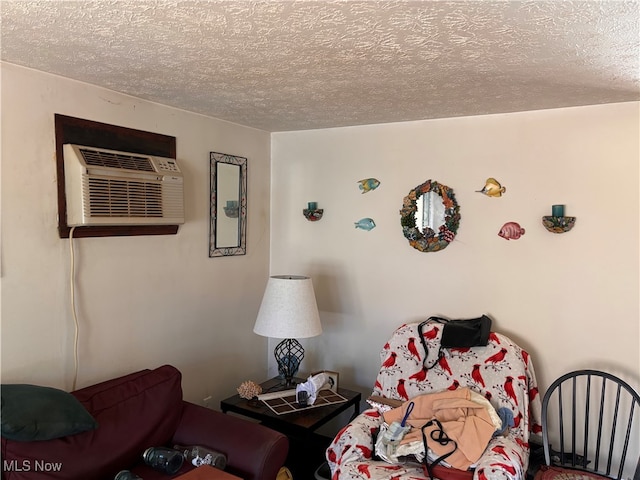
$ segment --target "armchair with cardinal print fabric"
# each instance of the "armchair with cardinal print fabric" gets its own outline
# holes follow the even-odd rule
[[[540,419],[541,401],[539,397],[533,365],[528,353],[503,334],[491,332],[487,346],[460,348],[440,348],[443,324],[429,323],[422,327],[424,342],[420,338],[419,323],[404,324],[396,330],[380,352],[381,366],[369,402],[373,407],[364,411],[338,433],[327,450],[326,455],[332,474],[332,480],[419,480],[429,477],[421,462],[421,455],[399,457],[397,462],[381,460],[376,454],[376,441],[379,433],[389,427],[384,418],[398,418],[406,414],[414,426],[429,419],[412,419],[407,412],[411,400],[416,404],[432,394],[447,397],[447,392],[465,390],[470,392],[457,392],[464,398],[472,396],[481,403],[489,400],[488,408],[497,427],[480,456],[467,471],[458,470],[443,462],[433,471],[434,479],[445,480],[521,480],[526,478],[529,456],[529,435],[541,432]],[[418,426],[412,429],[414,437],[421,437]],[[442,430],[446,433],[448,428],[444,423]],[[423,442],[415,442],[417,448]]]

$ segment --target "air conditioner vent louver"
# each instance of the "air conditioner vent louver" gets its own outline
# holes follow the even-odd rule
[[[132,154],[128,154],[104,151],[93,149],[80,148],[81,154],[87,165],[92,166],[115,168],[140,171],[153,172],[155,171],[149,157],[136,156]]]
[[[145,218],[154,217],[161,218],[163,214],[162,201],[162,186],[159,184],[131,181],[100,178],[88,178],[87,181],[85,194],[88,199],[86,215],[93,217],[136,217]]]
[[[67,203],[67,225],[72,226],[97,225],[172,225],[184,223],[184,207],[183,176],[175,159],[143,155],[69,144],[63,146],[64,155],[66,199]]]

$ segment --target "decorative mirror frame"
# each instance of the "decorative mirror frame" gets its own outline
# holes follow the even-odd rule
[[[435,252],[446,248],[454,239],[460,223],[460,209],[452,189],[433,180],[429,180],[411,190],[403,200],[403,207],[400,211],[403,234],[408,240],[411,246],[422,252]],[[438,233],[426,226],[422,231],[416,227],[417,202],[424,193],[434,192],[442,198],[445,209],[445,220]]]
[[[246,254],[246,227],[247,205],[247,159],[243,157],[215,152],[210,152],[210,224],[209,247],[209,257],[244,255]],[[217,219],[217,163],[222,163],[236,165],[240,167],[238,210],[238,245],[234,246],[216,248],[216,241]]]

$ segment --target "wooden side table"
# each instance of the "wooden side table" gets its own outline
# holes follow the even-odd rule
[[[258,420],[264,425],[288,436],[290,440],[290,455],[287,463],[294,475],[294,479],[308,479],[313,478],[313,471],[324,459],[324,450],[330,441],[327,437],[317,434],[316,430],[349,409],[353,408],[351,419],[355,418],[360,412],[361,393],[343,388],[338,388],[337,392],[347,400],[345,402],[322,406],[308,408],[294,412],[277,415],[262,401],[255,403],[242,398],[238,394],[221,401],[221,410],[225,413],[231,412]],[[310,472],[300,473],[299,466],[295,465],[296,459],[304,451],[307,459],[311,457],[310,453],[315,452],[320,459]],[[269,392],[282,381],[278,378],[273,378],[261,384],[264,392]],[[294,379],[297,383],[304,382],[304,379]]]
[[[307,435],[349,409],[353,408],[354,412],[351,418],[355,418],[360,412],[361,393],[343,388],[338,388],[338,393],[345,398],[346,402],[304,409],[296,412],[282,414],[278,415],[262,402],[259,402],[255,405],[237,395],[233,396],[221,401],[221,409],[223,413],[232,412],[258,420],[269,427],[286,434]],[[280,382],[280,378],[273,378],[261,384],[264,393],[269,391]],[[293,379],[299,382],[305,381],[301,379]]]

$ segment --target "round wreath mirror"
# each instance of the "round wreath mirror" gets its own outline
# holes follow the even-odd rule
[[[403,233],[411,246],[422,252],[434,252],[446,248],[454,239],[460,223],[460,208],[456,200],[452,189],[433,180],[427,180],[426,182],[411,190],[403,200],[403,206],[400,211]]]

